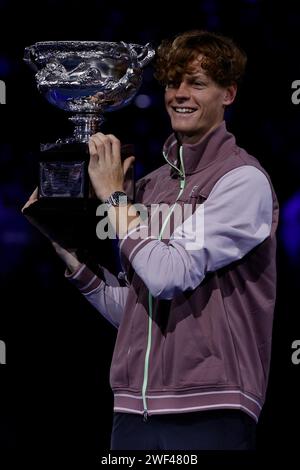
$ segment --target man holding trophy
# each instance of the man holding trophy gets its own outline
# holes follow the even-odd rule
[[[255,429],[265,398],[270,360],[272,324],[276,286],[276,232],[278,217],[278,203],[269,177],[258,161],[237,145],[234,136],[227,131],[223,112],[234,100],[246,63],[245,53],[228,37],[203,31],[189,31],[161,44],[157,51],[156,76],[165,87],[165,105],[171,121],[173,132],[164,145],[163,153],[166,163],[136,183],[135,201],[128,200],[123,178],[135,159],[131,155],[122,161],[120,141],[114,136],[97,132],[88,138],[89,155],[88,174],[96,199],[104,203],[119,244],[124,283],[114,287],[78,259],[75,251],[54,242],[54,247],[67,266],[66,276],[98,311],[119,330],[111,365],[110,383],[114,394],[114,414],[111,450],[239,450],[255,448]],[[30,208],[38,197],[35,192],[24,207]]]

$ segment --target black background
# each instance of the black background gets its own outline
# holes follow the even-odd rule
[[[94,458],[109,449],[113,402],[109,381],[109,369],[117,330],[99,315],[63,277],[64,267],[49,244],[20,214],[20,209],[36,186],[37,178],[37,164],[34,156],[40,142],[51,142],[71,132],[65,113],[53,107],[37,92],[32,73],[22,61],[24,47],[43,40],[107,40],[158,44],[162,39],[189,29],[200,28],[221,32],[232,37],[246,50],[249,59],[246,78],[235,103],[227,116],[228,127],[236,136],[238,144],[257,157],[270,174],[278,196],[282,214],[292,198],[296,197],[297,207],[290,235],[299,248],[291,256],[282,215],[278,232],[278,294],[274,326],[271,372],[267,399],[258,428],[258,450],[268,456],[280,454],[287,461],[297,449],[298,434],[293,431],[300,419],[299,402],[299,367],[291,363],[291,343],[300,337],[298,288],[299,284],[299,252],[300,212],[299,207],[300,171],[299,131],[300,107],[291,103],[292,82],[300,78],[298,45],[299,41],[300,15],[295,2],[278,3],[265,1],[244,0],[224,2],[218,0],[187,2],[176,7],[172,2],[156,2],[137,4],[130,2],[76,1],[70,2],[57,0],[19,4],[1,0],[0,5],[0,79],[6,81],[7,105],[0,105],[0,153],[1,165],[0,220],[1,290],[0,339],[6,342],[8,364],[0,366],[0,448],[18,456],[23,448],[32,458],[40,452],[45,457],[60,455],[70,460],[79,455]],[[136,178],[163,164],[160,148],[171,130],[163,105],[163,91],[154,79],[151,65],[145,71],[141,93],[151,97],[151,105],[144,110],[133,104],[108,116],[102,131],[116,134],[123,142],[134,142],[136,150]],[[103,263],[113,271],[118,273],[118,262],[113,250],[103,250]]]

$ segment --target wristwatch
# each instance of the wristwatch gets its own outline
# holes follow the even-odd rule
[[[128,204],[129,200],[126,193],[121,191],[116,191],[110,195],[104,202],[107,206],[107,210],[108,209],[112,206],[116,206],[114,207],[121,206],[125,206]]]

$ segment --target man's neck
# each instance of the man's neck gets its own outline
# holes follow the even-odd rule
[[[202,134],[200,133],[196,135],[194,135],[188,136],[188,135],[175,132],[175,135],[177,140],[180,145],[185,144],[190,144],[190,145],[202,143],[200,142],[204,139],[205,139],[208,134],[209,134],[218,127],[220,126],[223,121],[223,118],[222,120],[218,122],[211,127],[207,130],[204,130]]]

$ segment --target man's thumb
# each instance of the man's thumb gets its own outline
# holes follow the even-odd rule
[[[133,164],[135,160],[135,157],[133,156],[129,156],[131,157],[128,157],[124,160],[123,165],[123,170],[124,176],[125,176],[128,170]]]

